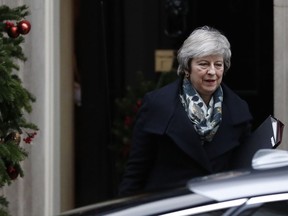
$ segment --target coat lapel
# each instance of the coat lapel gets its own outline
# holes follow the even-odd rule
[[[205,150],[209,158],[212,159],[217,157],[225,153],[239,145],[239,138],[243,132],[241,126],[244,122],[246,127],[247,122],[251,121],[252,117],[249,111],[248,105],[233,92],[224,84],[222,84],[223,91],[224,95],[224,100],[222,106],[222,121],[219,128],[212,141],[212,142],[205,144]],[[238,127],[240,129],[235,129]]]
[[[215,158],[236,147],[239,143],[237,138],[233,138],[233,136],[236,136],[234,127],[236,127],[231,118],[231,114],[225,105],[224,103],[222,109],[222,113],[223,111],[222,117],[222,121],[216,134],[211,142],[206,144],[204,147],[209,159],[211,159]]]
[[[178,100],[176,109],[168,125],[166,132],[167,134],[178,146],[181,149],[192,158],[209,171],[211,171],[211,167],[206,153],[201,144],[201,141],[198,135],[195,131],[193,126],[186,113],[180,101]]]

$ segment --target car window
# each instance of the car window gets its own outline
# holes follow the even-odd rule
[[[216,203],[205,205],[195,207],[184,209],[161,215],[162,216],[192,216],[190,215],[197,216],[221,216],[225,213],[231,209],[233,209],[243,205],[247,202],[248,199],[247,198],[243,198],[241,199],[233,200]]]
[[[173,212],[163,215],[168,216],[192,216],[190,215],[197,216],[288,216],[288,193],[283,193],[281,194],[267,195],[263,196],[255,197],[248,199],[241,199],[222,202],[200,206],[183,210]]]
[[[198,214],[194,216],[223,216],[226,211],[226,209],[220,209],[222,210],[217,210],[209,212]]]
[[[288,201],[286,200],[284,201],[272,202],[266,203],[256,208],[248,209],[242,212],[239,216],[287,216],[288,214]]]
[[[198,214],[191,214],[194,216],[244,216],[287,216],[288,214],[288,201],[280,201],[278,202],[271,202],[260,205],[254,205],[253,207],[251,206],[243,211],[240,212],[242,213],[235,214],[234,209],[235,211],[235,207],[231,208],[220,209],[202,213]]]

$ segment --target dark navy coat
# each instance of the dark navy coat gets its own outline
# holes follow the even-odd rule
[[[181,78],[176,81],[161,88],[146,94],[145,96],[134,127],[131,150],[124,175],[119,190],[121,195],[139,192],[149,189],[154,189],[178,184],[186,181],[191,178],[233,169],[234,159],[243,140],[250,132],[252,117],[247,103],[243,100],[224,84],[221,84],[223,90],[222,121],[212,141],[203,144],[192,123],[189,119],[180,100],[179,95],[181,85]]]

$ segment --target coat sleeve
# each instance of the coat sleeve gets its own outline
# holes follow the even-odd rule
[[[149,176],[150,170],[153,163],[155,153],[156,149],[152,147],[155,140],[155,134],[153,135],[146,127],[148,121],[152,117],[150,113],[149,97],[146,95],[143,100],[143,102],[138,114],[137,113],[137,118],[133,129],[132,144],[128,160],[124,171],[123,178],[119,186],[119,195],[130,195],[142,191],[145,186],[147,179]]]

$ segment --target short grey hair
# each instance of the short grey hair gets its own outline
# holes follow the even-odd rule
[[[178,65],[177,74],[180,76],[185,74],[185,71],[190,71],[190,63],[193,58],[202,57],[210,55],[222,55],[224,60],[224,71],[226,72],[230,67],[231,63],[230,61],[231,57],[231,53],[230,44],[227,38],[218,30],[214,28],[208,26],[204,26],[195,29],[184,42],[180,49],[178,51],[177,58],[179,66]]]

